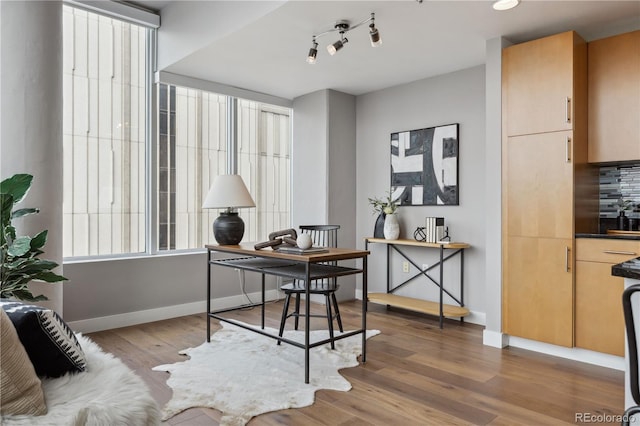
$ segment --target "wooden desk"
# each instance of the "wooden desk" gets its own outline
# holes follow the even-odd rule
[[[305,308],[305,339],[304,344],[282,337],[264,331],[265,325],[265,275],[272,275],[304,281],[307,284],[312,280],[337,277],[362,273],[363,279],[363,290],[366,295],[367,287],[367,261],[368,251],[339,248],[329,248],[328,252],[304,255],[281,253],[271,249],[255,250],[252,245],[243,244],[239,245],[207,245],[208,254],[207,267],[207,342],[210,341],[211,332],[210,328],[211,318],[215,318],[295,346],[305,350],[305,383],[309,383],[309,350],[314,347],[329,343],[331,339],[314,342],[309,342],[310,320],[309,314],[310,306],[309,284],[305,285],[306,289]],[[221,266],[260,273],[262,277],[261,281],[262,297],[261,303],[248,304],[233,308],[211,311],[211,288],[212,282],[211,265]],[[245,308],[250,306],[262,306],[261,329],[252,327],[238,321],[221,316],[222,313]],[[362,362],[366,362],[366,302],[362,303],[361,329],[344,333],[339,336],[334,337],[334,341],[349,337],[357,334],[362,334]],[[362,259],[362,269],[322,264],[324,262],[346,260],[350,259]],[[229,258],[216,259],[212,256],[216,252],[228,254]]]
[[[365,249],[371,243],[383,244],[387,245],[387,293],[368,293],[363,288],[363,292],[368,301],[438,316],[440,328],[443,328],[443,318],[448,317],[459,317],[462,322],[464,317],[469,314],[469,310],[464,306],[464,249],[469,248],[470,244],[457,242],[447,243],[429,243],[403,239],[399,240],[390,240],[379,238],[365,238]],[[393,293],[419,276],[423,276],[439,287],[439,301],[435,302],[407,297],[394,294]],[[400,284],[392,287],[390,281],[390,258],[392,249],[413,265],[419,272]],[[459,287],[460,295],[459,299],[444,288],[444,262],[459,254],[460,260],[460,280]],[[402,246],[411,246],[439,250],[439,261],[424,270],[404,252],[399,247]],[[439,271],[439,280],[437,281],[426,273],[437,267]],[[456,304],[444,304],[444,296],[445,292]],[[450,250],[454,251],[445,256],[445,252]]]

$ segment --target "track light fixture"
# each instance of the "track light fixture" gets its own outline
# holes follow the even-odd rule
[[[334,43],[327,46],[327,50],[330,55],[334,55],[337,51],[343,48],[344,46],[348,41],[348,40],[344,35],[344,31],[340,31],[340,40],[339,40]]]
[[[316,42],[316,38],[314,35],[312,43],[312,47],[310,49],[308,54],[307,61],[310,64],[315,64],[317,55],[317,51],[318,43]]]
[[[372,48],[373,47],[378,47],[383,43],[379,32],[375,25],[375,15],[372,11],[370,17],[352,26],[351,26],[349,21],[344,20],[340,20],[336,22],[333,29],[314,35],[312,39],[312,47],[309,51],[307,58],[307,62],[310,64],[315,64],[317,55],[317,48],[318,44],[316,40],[319,37],[334,32],[338,32],[340,36],[339,40],[327,46],[327,50],[330,55],[334,55],[343,48],[345,44],[349,41],[344,34],[364,24],[369,23],[369,35]]]
[[[379,32],[375,26],[374,22],[372,21],[369,26],[370,30],[369,34],[372,47],[376,47],[382,44],[382,41]]]

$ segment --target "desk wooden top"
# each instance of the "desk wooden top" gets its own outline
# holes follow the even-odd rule
[[[376,238],[368,237],[363,240],[369,243],[377,243],[395,245],[412,246],[425,247],[440,248],[441,246],[446,249],[463,249],[471,247],[468,243],[459,242],[441,243],[430,243],[407,239],[390,240],[382,238]]]
[[[367,256],[371,253],[367,250],[363,250],[340,248],[327,248],[327,252],[320,253],[300,254],[295,254],[279,252],[270,248],[256,250],[252,244],[242,244],[238,245],[206,245],[207,250],[231,254],[237,254],[290,260],[298,262],[313,263],[353,259],[362,258]]]

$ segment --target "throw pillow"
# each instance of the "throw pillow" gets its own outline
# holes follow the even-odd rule
[[[1,372],[0,379],[0,414],[5,415],[42,415],[47,413],[47,407],[45,403],[41,382],[36,373],[11,321],[5,312],[0,308],[0,368]]]
[[[3,299],[0,303],[0,307],[5,311],[11,320],[24,347],[38,375],[55,378],[63,375],[68,372],[82,371],[86,370],[86,361],[84,353],[74,333],[56,312],[42,307]]]

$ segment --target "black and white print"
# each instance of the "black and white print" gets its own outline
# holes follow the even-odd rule
[[[391,186],[392,196],[401,205],[459,205],[458,188],[458,164],[459,144],[458,133],[459,123],[447,125],[394,133],[391,134]]]

